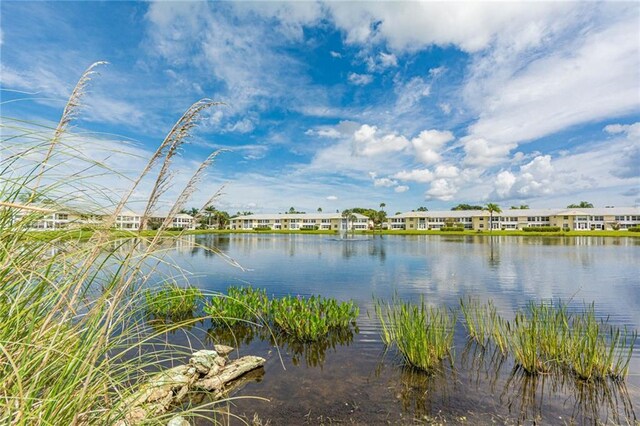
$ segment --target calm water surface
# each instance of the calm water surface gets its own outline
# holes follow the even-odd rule
[[[469,296],[483,300],[492,299],[502,315],[511,319],[515,310],[531,300],[563,299],[574,309],[581,309],[585,303],[595,302],[597,313],[614,323],[640,330],[640,240],[629,238],[582,237],[572,238],[457,236],[379,236],[365,240],[344,241],[323,235],[296,235],[240,234],[187,236],[169,254],[175,262],[194,274],[189,281],[208,291],[224,292],[229,285],[250,285],[266,289],[268,295],[320,295],[358,302],[361,311],[357,332],[334,339],[320,348],[280,344],[281,359],[268,337],[236,334],[241,353],[267,357],[267,363],[257,382],[248,383],[238,394],[268,398],[270,402],[246,399],[234,400],[230,412],[251,419],[256,412],[263,421],[271,420],[271,424],[313,424],[338,422],[352,424],[409,424],[437,421],[472,424],[495,422],[499,424],[538,423],[551,424],[608,422],[614,424],[635,422],[640,401],[640,350],[636,350],[625,386],[586,386],[572,379],[547,376],[534,378],[510,374],[514,363],[508,358],[502,362],[488,354],[482,354],[473,346],[465,347],[465,332],[459,325],[456,336],[455,363],[430,376],[403,368],[396,353],[384,351],[373,312],[373,298],[391,298],[395,293],[405,300],[418,300],[421,295],[429,303],[457,308],[460,298]],[[239,270],[198,246],[217,247],[247,269]],[[185,343],[184,334],[176,333],[170,337],[177,343]],[[230,416],[222,422],[242,424]]]

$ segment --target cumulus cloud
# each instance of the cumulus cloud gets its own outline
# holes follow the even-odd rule
[[[452,200],[458,191],[458,188],[449,180],[443,178],[435,180],[431,183],[430,189],[426,191],[425,196],[428,199],[435,199],[443,201],[447,201]]]
[[[472,166],[488,167],[499,164],[505,161],[510,151],[518,145],[514,143],[506,144],[498,143],[494,141],[490,142],[483,138],[474,138],[466,137],[462,139],[466,156],[463,163]]]
[[[373,80],[373,76],[368,74],[360,74],[352,72],[348,75],[348,79],[351,84],[362,86],[370,84]]]
[[[440,131],[433,129],[431,130],[424,130],[416,137],[411,140],[412,145],[416,156],[418,160],[425,164],[432,164],[442,160],[439,152],[443,145],[453,140],[454,138],[453,134],[449,131]]]
[[[439,103],[438,106],[445,115],[449,115],[451,113],[452,109],[451,105],[448,103]]]
[[[434,173],[436,177],[441,178],[455,178],[459,176],[460,172],[457,166],[449,165],[438,165],[435,169]]]
[[[407,191],[410,189],[409,186],[403,185],[399,185],[393,190],[397,193],[402,193]]]
[[[335,201],[339,198],[338,197],[334,195],[331,195],[326,197],[326,200],[331,201]]]
[[[404,181],[412,181],[422,183],[426,183],[431,182],[434,178],[434,174],[430,170],[426,169],[414,169],[409,171],[404,170],[393,175],[394,178]]]
[[[409,146],[409,141],[403,136],[390,133],[381,136],[376,126],[371,126],[364,124],[353,134],[353,142],[354,150],[358,155],[367,156],[374,156],[382,154],[402,151]]]

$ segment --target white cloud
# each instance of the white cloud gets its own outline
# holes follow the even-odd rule
[[[479,114],[479,119],[469,127],[467,140],[471,146],[467,146],[468,164],[498,164],[514,146],[563,130],[571,126],[637,111],[640,106],[637,90],[640,85],[640,55],[637,40],[627,35],[638,32],[637,13],[613,17],[606,27],[596,25],[584,29],[577,38],[567,39],[563,33],[552,36],[543,44],[546,50],[544,56],[529,49],[506,42],[498,45],[490,54],[476,58],[465,89],[466,100]],[[606,5],[617,12],[624,11],[626,6]],[[487,161],[489,148],[494,151],[490,156],[502,156],[494,161]]]
[[[366,58],[367,69],[371,72],[380,72],[385,70],[389,68],[394,68],[398,66],[398,60],[395,54],[391,53],[380,52],[377,56],[370,56]]]
[[[441,76],[447,71],[447,67],[443,66],[433,68],[429,69],[429,74],[432,79],[435,79]]]
[[[423,2],[378,2],[374,3],[352,2],[328,2],[324,5],[329,9],[332,17],[337,26],[345,31],[347,43],[379,43],[386,42],[390,48],[398,51],[417,50],[433,44],[442,46],[455,45],[468,52],[476,52],[488,47],[498,34],[506,34],[514,39],[519,33],[528,32],[534,24],[552,19],[566,19],[569,11],[577,6],[570,4],[546,3],[453,3]]]
[[[452,199],[457,194],[458,188],[449,180],[442,178],[433,181],[429,190],[426,191],[425,195],[427,199],[435,199],[443,201],[448,201]]]
[[[475,166],[488,167],[499,164],[505,161],[510,151],[517,146],[515,143],[507,144],[502,144],[494,142],[490,142],[482,138],[474,138],[466,137],[461,139],[464,145],[464,150],[466,154],[464,163],[468,165]]]
[[[403,136],[399,136],[395,134],[391,134],[380,135],[376,126],[371,126],[364,124],[353,135],[354,150],[356,154],[364,156],[373,156],[402,151],[409,146],[409,141]]]
[[[389,53],[381,52],[379,55],[379,59],[380,65],[386,68],[389,67],[397,67],[398,65],[398,61],[396,55]]]
[[[397,95],[395,110],[397,114],[401,114],[409,112],[415,109],[422,99],[422,98],[430,96],[430,85],[424,81],[421,77],[414,77],[406,82],[396,81],[394,89]]]
[[[342,54],[338,52],[334,51],[330,51],[330,55],[334,58],[342,58]]]
[[[375,178],[373,179],[374,183],[374,187],[392,187],[397,185],[397,181],[387,178]]]
[[[253,122],[249,118],[245,118],[230,124],[224,129],[229,132],[248,133],[254,130],[255,126]]]
[[[439,153],[440,149],[447,143],[452,141],[454,138],[453,134],[449,131],[440,131],[433,129],[431,130],[424,130],[416,137],[411,140],[412,145],[416,156],[419,160],[425,164],[432,164],[441,160],[441,157]]]
[[[402,193],[407,191],[410,189],[409,186],[403,185],[399,185],[393,190],[397,193]]]
[[[430,182],[434,179],[434,175],[430,170],[426,169],[413,169],[415,170],[408,171],[404,170],[393,175],[394,178],[404,181],[412,181],[422,183],[426,183]]]
[[[436,177],[441,178],[454,178],[458,177],[460,172],[458,168],[456,166],[450,165],[438,165],[436,168],[434,173]]]
[[[610,134],[619,134],[621,133],[627,135],[627,137],[631,139],[640,140],[640,121],[632,124],[627,125],[615,124],[607,125],[604,129],[604,131]]]
[[[451,113],[452,109],[450,104],[448,103],[439,103],[438,106],[445,115],[449,115]]]
[[[333,201],[339,200],[338,199],[338,197],[334,195],[331,195],[326,197],[326,200]]]
[[[370,84],[373,80],[373,76],[368,74],[360,74],[352,72],[348,75],[348,79],[351,84],[362,86]]]

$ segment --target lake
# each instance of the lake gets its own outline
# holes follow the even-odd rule
[[[355,424],[409,424],[426,422],[514,424],[540,422],[547,424],[610,422],[634,423],[640,403],[640,351],[636,347],[625,386],[606,383],[588,386],[572,377],[548,375],[533,377],[512,373],[514,361],[482,353],[473,345],[466,345],[466,334],[459,315],[455,341],[455,362],[430,375],[404,367],[397,353],[385,350],[373,310],[374,298],[389,299],[396,295],[405,300],[418,300],[422,295],[429,304],[458,307],[461,296],[493,301],[502,315],[511,320],[515,311],[531,300],[561,300],[577,311],[594,301],[597,314],[614,324],[640,330],[640,238],[573,237],[407,236],[358,236],[348,241],[326,235],[276,234],[214,234],[183,237],[167,254],[176,263],[192,273],[189,282],[207,291],[224,292],[229,285],[249,285],[266,289],[268,295],[320,295],[344,300],[353,299],[360,307],[357,331],[317,346],[282,343],[276,349],[268,336],[245,329],[234,332],[241,355],[251,354],[267,358],[267,364],[255,382],[248,383],[236,396],[254,396],[271,400],[236,399],[229,408],[231,413],[251,420],[255,414],[272,424],[325,424],[337,422]],[[246,268],[242,271],[202,247],[215,247]],[[174,333],[169,337],[176,343],[188,343],[185,333]],[[219,422],[241,424],[239,420],[218,415]],[[191,330],[197,338],[207,342],[206,335]],[[231,337],[216,335],[227,343]]]

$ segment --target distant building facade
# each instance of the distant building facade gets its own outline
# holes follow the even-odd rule
[[[545,226],[558,227],[564,230],[624,230],[634,226],[640,226],[640,207],[613,207],[609,208],[551,209],[521,209],[505,210],[500,213],[493,213],[493,219],[487,210],[407,212],[388,217],[389,228],[393,230],[437,230],[447,226],[460,227],[470,230],[482,231],[487,230],[520,230],[524,228]]]
[[[353,220],[343,217],[341,213],[300,213],[296,214],[257,214],[234,217],[230,219],[229,229],[234,230],[247,230],[260,229],[283,230],[295,230],[306,229],[311,230],[315,229],[320,230],[345,231],[356,230],[368,230],[371,224],[369,218],[361,214],[353,213]]]

